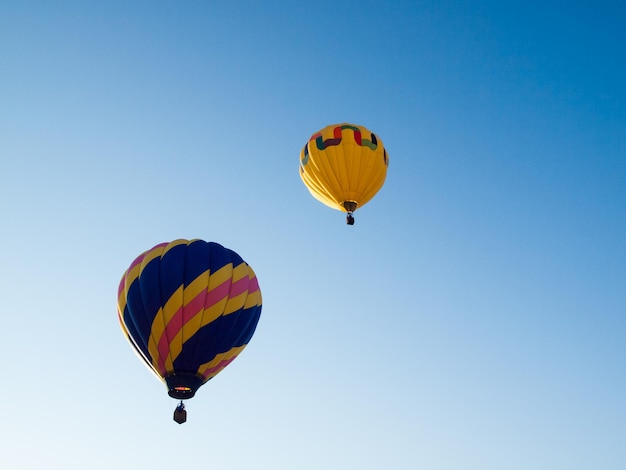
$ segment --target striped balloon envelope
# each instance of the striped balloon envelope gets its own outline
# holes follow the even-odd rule
[[[170,396],[181,400],[193,397],[199,387],[218,374],[238,356],[250,341],[260,317],[262,305],[261,293],[254,270],[236,253],[214,242],[182,239],[160,244],[138,256],[123,275],[118,290],[118,316],[123,332],[140,357],[147,365],[166,385]]]

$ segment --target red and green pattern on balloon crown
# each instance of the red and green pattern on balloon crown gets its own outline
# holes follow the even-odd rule
[[[370,132],[370,139],[363,139],[360,127],[346,124],[336,126],[333,130],[333,137],[328,139],[324,140],[321,131],[313,134],[304,148],[304,155],[302,159],[302,165],[307,165],[309,158],[309,144],[314,141],[317,149],[321,151],[325,150],[327,147],[340,145],[343,138],[342,130],[352,130],[355,142],[360,146],[364,146],[369,148],[372,150],[376,150],[378,146],[378,140],[375,134]],[[383,147],[383,156],[385,165],[388,165],[387,152]]]

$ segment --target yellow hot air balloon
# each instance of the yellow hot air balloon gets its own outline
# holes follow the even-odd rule
[[[370,201],[383,185],[386,177],[389,159],[381,140],[373,133],[364,127],[346,123],[328,126],[312,135],[300,153],[300,175],[303,182],[314,197],[327,206],[347,213],[347,224],[354,225],[353,211]]]

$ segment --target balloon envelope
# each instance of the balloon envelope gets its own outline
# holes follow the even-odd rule
[[[312,135],[300,153],[300,175],[303,182],[314,197],[329,207],[345,212],[351,213],[371,200],[384,184],[389,161],[387,153],[380,138],[363,126],[344,123],[328,126]]]
[[[254,333],[261,313],[262,299],[256,276],[251,267],[236,253],[216,243],[199,240],[181,240],[157,245],[136,258],[122,277],[118,291],[118,315],[123,332],[140,357],[157,376],[166,383],[170,396],[181,399],[192,398],[199,387],[215,376],[236,358],[246,346]]]

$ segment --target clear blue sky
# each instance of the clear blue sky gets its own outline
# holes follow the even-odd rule
[[[160,469],[196,465],[217,469],[624,470],[626,457],[626,3],[617,2],[261,1],[1,2],[0,11],[0,295],[2,299],[0,467],[16,469]],[[176,403],[136,357],[122,335],[116,319],[116,290],[121,275],[136,255],[158,243],[178,238],[200,238],[232,248],[254,267],[263,293],[263,313],[255,336],[240,357],[188,402],[189,421],[180,427],[170,419]],[[387,181],[377,197],[356,213],[356,225],[347,227],[343,216],[310,197],[298,176],[299,151],[311,134],[327,125],[345,121],[363,125],[380,135],[391,157]]]

